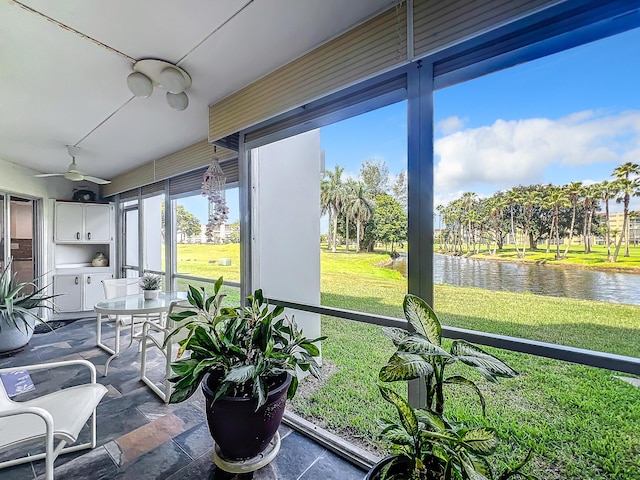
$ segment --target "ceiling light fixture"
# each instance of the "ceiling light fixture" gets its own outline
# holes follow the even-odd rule
[[[167,90],[166,96],[166,100],[170,107],[176,110],[181,111],[186,109],[189,103],[189,98],[185,92],[191,85],[191,78],[186,71],[177,66],[161,60],[149,59],[144,59],[136,62],[133,67],[134,72],[127,77],[127,85],[132,94],[141,98],[145,98],[151,95],[153,91],[153,87],[159,87]]]

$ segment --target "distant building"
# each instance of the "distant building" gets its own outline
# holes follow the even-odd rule
[[[625,239],[628,239],[629,244],[636,245],[640,245],[640,211],[631,211],[629,214]],[[615,213],[610,213],[609,218],[610,228],[612,241],[618,238],[623,229],[624,212],[617,212]],[[596,236],[596,243],[601,244],[605,244],[605,239],[604,235]],[[601,224],[605,225],[605,213],[600,213],[598,214]]]

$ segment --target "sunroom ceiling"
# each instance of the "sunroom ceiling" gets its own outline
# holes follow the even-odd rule
[[[393,0],[185,0],[178,2],[163,0],[19,0],[0,0],[0,158],[44,172],[63,172],[70,161],[64,145],[77,143],[83,150],[78,160],[80,169],[93,176],[111,178],[130,169],[206,138],[208,129],[208,106],[394,4]],[[190,74],[194,83],[187,92],[190,98],[189,108],[181,112],[173,110],[166,104],[163,91],[158,89],[147,99],[133,97],[125,83],[135,60],[155,58],[178,64]]]

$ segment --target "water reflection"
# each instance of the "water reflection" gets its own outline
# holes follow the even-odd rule
[[[534,294],[640,305],[640,275],[627,273],[607,272],[575,268],[563,268],[559,267],[479,260],[468,258],[434,254],[434,279],[436,284],[444,284],[467,287],[474,287],[491,290],[519,292],[529,292]],[[406,276],[406,256],[395,260],[390,268],[396,269]]]

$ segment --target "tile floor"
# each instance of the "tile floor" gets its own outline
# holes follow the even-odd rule
[[[284,426],[279,430],[282,440],[280,453],[271,464],[254,473],[234,476],[216,469],[211,459],[213,444],[206,423],[203,398],[200,392],[182,404],[166,405],[139,380],[139,355],[135,347],[126,351],[111,363],[107,377],[102,376],[107,354],[95,346],[95,318],[86,318],[69,323],[53,332],[36,334],[24,350],[10,357],[0,357],[0,367],[14,366],[60,360],[83,358],[92,361],[97,367],[98,381],[108,387],[108,392],[97,408],[97,426],[98,446],[93,450],[87,450],[60,456],[56,462],[55,480],[98,479],[187,479],[323,480],[362,480],[366,473],[301,434]],[[86,367],[66,367],[53,375],[49,371],[33,372],[32,377],[38,391],[20,395],[16,400],[25,399],[36,393],[42,394],[59,388],[88,380]],[[0,470],[0,480],[28,480],[44,476],[44,460]],[[0,453],[0,460],[16,457],[15,452]],[[35,452],[42,451],[35,447],[22,447],[21,452],[30,451]],[[160,373],[162,369],[159,356],[154,360]],[[82,431],[81,438],[88,438],[88,431]]]

